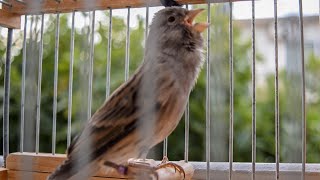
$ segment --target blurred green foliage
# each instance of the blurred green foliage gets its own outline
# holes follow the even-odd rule
[[[217,6],[212,6],[210,59],[211,77],[210,85],[211,94],[209,98],[211,103],[211,157],[213,161],[228,161],[229,121],[229,109],[230,105],[229,88],[229,46],[228,15]],[[235,23],[233,31],[234,35],[234,157],[234,161],[251,161],[251,99],[252,94],[251,83],[251,39],[243,40],[241,36],[241,31]],[[76,13],[85,19],[83,28],[76,28],[75,35],[75,53],[73,86],[72,127],[73,136],[78,132],[86,119],[89,68],[88,67],[90,27],[89,13]],[[41,104],[40,144],[40,152],[51,152],[54,57],[55,15],[47,15],[48,19],[45,25]],[[274,162],[275,154],[275,123],[274,74],[269,74],[262,85],[258,84],[257,91],[257,160],[261,162]],[[320,162],[320,98],[320,88],[319,79],[320,59],[313,54],[306,60],[307,95],[311,100],[307,99],[307,162]],[[62,14],[61,19],[60,30],[58,95],[57,134],[57,153],[64,153],[66,147],[68,104],[68,94],[70,43],[70,28],[68,24],[69,14]],[[190,96],[190,125],[189,160],[202,162],[205,158],[206,80],[206,66],[205,64],[196,85]],[[39,28],[32,28],[33,34],[27,43],[27,51],[25,136],[24,151],[34,151],[35,133],[37,78],[39,42]],[[108,12],[101,11],[105,20],[96,22],[92,106],[92,113],[105,101],[106,83],[107,46],[109,28],[106,20],[109,16]],[[22,49],[16,48],[17,52],[13,59],[11,71],[10,122],[10,152],[19,151],[20,129],[20,110],[22,54]],[[126,24],[122,18],[113,16],[112,38],[111,92],[124,81],[125,43]],[[286,155],[291,150],[285,147],[288,136],[287,132],[290,124],[290,113],[296,109],[288,110],[286,107],[287,97],[288,86],[287,73],[281,69],[280,78],[280,95],[281,161],[290,162]],[[131,75],[143,59],[145,24],[145,20],[138,15],[138,23],[136,27],[131,27],[130,46],[130,73]],[[169,159],[176,160],[184,158],[184,121],[182,120],[174,133],[169,136]],[[1,70],[3,70],[5,53],[5,41],[0,41]],[[161,159],[162,145],[160,144],[151,153],[154,158]],[[39,16],[35,16],[27,22],[34,27],[39,27]],[[15,38],[14,47],[21,45],[23,37],[22,31]],[[3,98],[3,72],[0,81],[1,86],[0,93]],[[256,63],[263,63],[263,57],[258,53]],[[205,13],[198,19],[206,21]],[[295,127],[296,133],[299,134],[299,127]],[[296,144],[301,140],[294,139]],[[204,33],[204,40],[208,35]],[[2,97],[0,104],[2,110]]]

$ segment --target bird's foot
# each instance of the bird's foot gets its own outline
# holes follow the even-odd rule
[[[179,165],[171,162],[169,162],[168,158],[165,156],[164,156],[162,161],[156,168],[156,170],[169,167],[173,168],[176,171],[174,172],[178,171],[182,176],[183,174],[183,179],[185,179],[185,175],[186,177],[184,169]]]
[[[114,168],[119,174],[126,176],[130,176],[139,177],[138,179],[149,179],[153,177],[154,178],[158,180],[159,179],[158,174],[156,171],[158,169],[156,168],[147,162],[142,160],[133,160],[128,162],[128,165],[119,165],[115,163],[108,161],[104,162],[104,165],[110,167]]]
[[[123,175],[128,175],[128,167],[123,165],[119,165],[115,163],[109,161],[105,161],[104,164],[105,166],[113,168],[120,174]]]

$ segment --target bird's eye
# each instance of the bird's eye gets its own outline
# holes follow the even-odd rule
[[[173,22],[175,21],[175,17],[171,16],[168,18],[168,22],[172,23]]]

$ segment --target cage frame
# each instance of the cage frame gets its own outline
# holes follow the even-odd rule
[[[196,177],[210,179],[211,174],[216,174],[217,172],[228,173],[229,179],[231,179],[239,173],[248,173],[248,169],[253,168],[249,173],[252,180],[257,179],[256,175],[263,175],[264,178],[273,176],[277,179],[284,178],[294,177],[290,175],[286,176],[286,172],[301,173],[301,179],[305,179],[312,180],[320,177],[320,164],[306,164],[306,129],[305,96],[304,48],[304,44],[300,43],[302,70],[302,88],[303,94],[301,98],[302,104],[302,164],[302,170],[299,169],[296,164],[290,164],[280,163],[279,154],[279,139],[276,142],[276,163],[266,164],[256,163],[255,153],[256,149],[255,124],[255,7],[255,0],[251,0],[252,4],[252,81],[253,83],[252,88],[254,89],[252,101],[252,113],[253,121],[252,130],[254,135],[252,137],[252,163],[234,163],[232,159],[227,163],[214,163],[210,162],[210,145],[206,149],[207,151],[206,156],[207,160],[206,164],[197,164],[197,162],[191,162],[196,167],[196,174],[201,173]],[[40,9],[36,8],[25,8],[27,3],[32,3],[33,0],[10,0],[6,3],[0,2],[4,4],[0,12],[0,26],[8,28],[7,54],[5,68],[5,90],[4,107],[4,115],[9,121],[9,109],[10,85],[10,65],[12,37],[12,33],[13,29],[21,29],[21,19],[23,15],[58,13],[66,13],[78,11],[89,11],[113,9],[128,8],[129,13],[131,8],[159,6],[160,4],[159,0],[95,0],[95,3],[89,6],[84,0],[41,0]],[[274,25],[275,35],[274,34],[275,42],[275,97],[276,109],[275,126],[276,138],[279,138],[279,118],[278,65],[278,36],[277,13],[277,0],[274,0],[274,15],[275,21]],[[241,1],[251,1],[249,0],[211,0],[207,1],[203,0],[176,0],[183,4],[208,4],[209,7],[211,3],[229,3],[232,10],[232,2]],[[233,69],[233,58],[232,11],[231,9],[230,14],[230,22],[229,26],[230,36],[230,54],[229,58],[230,64],[230,68]],[[300,39],[304,43],[302,0],[299,0]],[[231,88],[230,89],[230,113],[233,114],[233,71],[231,70],[230,75]],[[233,136],[230,136],[229,143],[229,157],[233,158]],[[21,154],[17,153],[12,156],[22,158],[39,158],[29,154]],[[6,177],[7,175],[2,176],[2,173],[8,173],[6,169],[0,169],[0,177]],[[207,81],[210,77],[210,69],[207,64]],[[48,158],[50,155],[43,154],[39,156]],[[233,134],[233,129],[230,127],[230,134]],[[206,134],[210,133],[210,129],[206,129]],[[230,124],[233,125],[233,119],[230,119]],[[210,95],[210,91],[207,89],[206,93]],[[207,41],[210,45],[210,36]],[[210,116],[207,111],[206,118]],[[207,59],[211,55],[207,53]],[[206,127],[210,127],[210,124],[206,124]],[[4,141],[7,137],[4,134]],[[207,140],[211,141],[208,135]],[[127,42],[127,51],[129,42]],[[209,35],[210,29],[207,30]],[[207,107],[211,105],[207,103]],[[269,170],[271,166],[273,170]],[[127,29],[127,34],[130,33]],[[4,117],[4,123],[6,122]]]
[[[39,8],[26,8],[27,5],[35,1],[33,0],[23,0],[25,1],[17,0],[9,0],[3,2],[3,7],[0,11],[0,25],[9,28],[20,29],[20,25],[21,21],[19,17],[22,15],[38,14],[45,13],[43,14],[56,13],[66,13],[74,11],[91,11],[96,10],[117,9],[130,7],[131,8],[147,7],[160,6],[160,0],[117,0],[119,1],[111,0],[95,0],[93,4],[88,6],[88,3],[84,0],[41,0]],[[216,3],[229,2],[229,0],[208,0],[210,1],[202,0],[178,0],[176,1],[182,4],[203,4],[207,2],[212,3]],[[231,0],[231,2],[242,1],[249,1],[247,0]]]

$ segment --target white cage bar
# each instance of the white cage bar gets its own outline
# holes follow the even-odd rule
[[[233,153],[234,133],[234,70],[233,51],[233,4],[230,0],[229,5],[229,63],[230,69],[229,67],[230,75],[230,93],[229,91],[230,99],[230,113],[229,131],[229,180],[231,180],[233,176],[232,172],[233,170]]]
[[[55,44],[55,48],[54,67],[54,81],[53,106],[53,113],[52,138],[52,154],[54,155],[56,151],[56,135],[57,117],[57,99],[58,93],[57,95],[58,87],[58,71],[59,53],[59,41],[60,23],[60,13],[57,13],[56,17]]]
[[[256,40],[255,33],[256,35],[255,28],[255,0],[250,1],[252,2],[252,38],[251,36],[252,43],[252,72],[251,70],[252,76],[252,101],[252,135],[251,133],[252,139],[252,175],[251,179],[254,180],[256,179],[255,169],[256,169],[256,124],[256,55],[255,38]]]
[[[36,145],[35,149],[36,153],[39,153],[39,147],[40,141],[39,143],[40,133],[40,116],[41,98],[41,93],[42,75],[42,69],[43,51],[43,42],[44,24],[44,15],[42,12],[41,18],[41,22],[40,39],[39,58],[38,75],[37,93],[37,107],[36,126]]]
[[[277,10],[278,12],[277,3],[278,5],[277,0],[274,0],[274,28],[275,50],[275,143],[276,141],[275,150],[275,155],[276,171],[275,176],[276,180],[280,179],[279,175],[279,171],[280,155],[279,149],[280,143],[280,134],[279,136],[280,128],[279,109],[279,81],[278,62],[278,19]]]
[[[210,179],[210,169],[211,155],[210,157],[211,151],[211,119],[210,114],[211,109],[210,92],[210,78],[211,74],[210,69],[210,46],[211,48],[210,41],[210,32],[211,27],[207,28],[207,43],[206,66],[206,134],[205,132],[206,138],[205,137],[206,143],[206,162],[207,166],[205,167],[207,168],[206,173],[206,179]],[[211,6],[210,2],[208,2],[207,7],[207,21],[209,25],[211,21]]]

